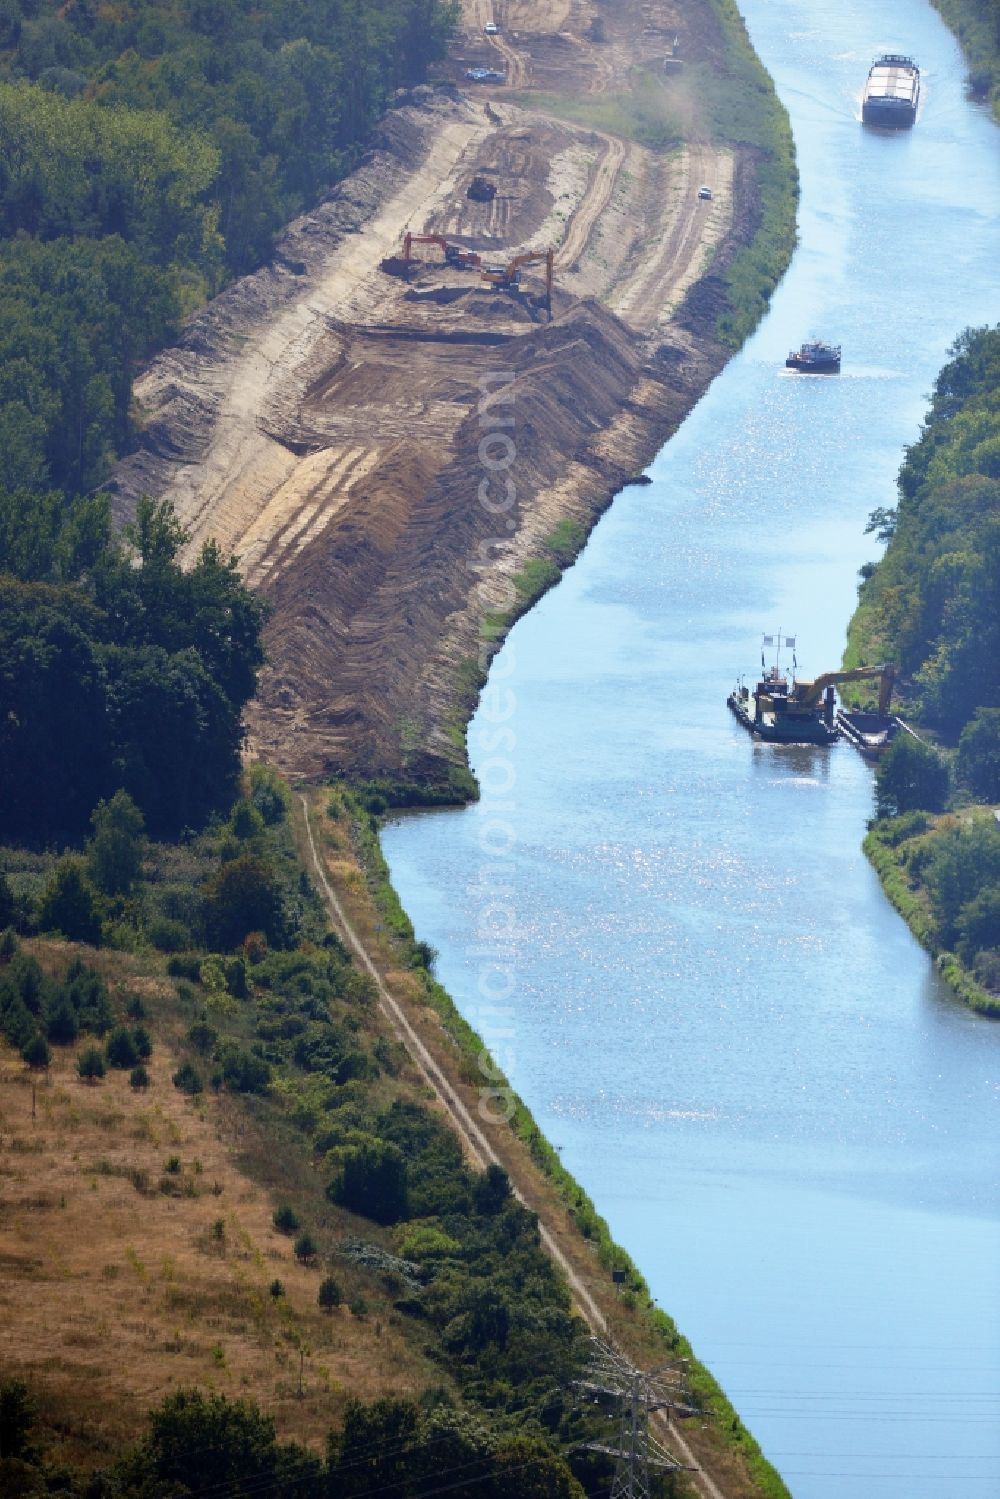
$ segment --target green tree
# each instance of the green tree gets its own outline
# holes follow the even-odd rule
[[[104,1077],[106,1072],[105,1062],[101,1051],[97,1047],[91,1046],[84,1050],[78,1058],[77,1065],[78,1072],[81,1078],[91,1084]]]
[[[913,810],[940,811],[945,805],[949,788],[949,777],[947,764],[938,753],[909,733],[900,733],[880,760],[876,774],[876,810],[879,818],[898,816]]]
[[[101,941],[101,919],[97,895],[89,881],[83,860],[70,856],[64,858],[56,865],[45,886],[39,908],[39,926],[44,931],[56,931],[69,940],[83,942],[97,947]]]
[[[108,896],[129,894],[140,874],[144,849],[144,817],[127,792],[120,790],[108,801],[99,802],[91,817],[94,834],[87,851],[88,866],[91,878],[96,888]]]
[[[296,1259],[303,1263],[309,1264],[315,1260],[318,1253],[318,1248],[314,1239],[308,1231],[304,1231],[295,1239],[294,1252]]]
[[[193,1095],[203,1092],[203,1085],[202,1077],[190,1062],[184,1062],[181,1066],[173,1075],[173,1084],[181,1091]]]
[[[281,890],[274,870],[266,860],[254,854],[245,854],[224,864],[207,886],[205,894],[209,920],[215,940],[221,949],[233,949],[241,944],[249,932],[263,931],[272,946],[280,946],[287,934]]]
[[[106,1054],[108,1062],[112,1067],[122,1070],[132,1069],[140,1060],[132,1033],[124,1027],[119,1027],[112,1032],[106,1043]]]
[[[150,1433],[146,1447],[155,1476],[163,1483],[179,1485],[194,1492],[219,1489],[235,1499],[274,1485],[278,1459],[273,1421],[246,1400],[230,1401],[219,1395],[206,1396],[196,1389],[171,1394],[150,1417]]]
[[[1000,708],[979,708],[963,730],[959,740],[958,763],[958,777],[973,794],[982,799],[992,801],[1000,800]]]
[[[43,1070],[49,1067],[51,1060],[51,1055],[49,1047],[44,1037],[37,1032],[22,1049],[21,1053],[23,1061],[33,1070]]]
[[[0,1382],[0,1459],[23,1458],[29,1453],[29,1437],[36,1418],[35,1405],[27,1385],[21,1379],[7,1378]]]
[[[342,1294],[339,1284],[333,1276],[327,1276],[321,1281],[318,1292],[318,1304],[323,1311],[331,1311],[342,1303]]]
[[[327,1190],[333,1201],[379,1223],[392,1224],[408,1215],[407,1164],[402,1151],[395,1144],[376,1137],[370,1137],[345,1149],[340,1172]]]
[[[1000,949],[1000,884],[982,889],[968,902],[961,907],[955,922],[957,952],[964,963],[971,967],[980,954]]]

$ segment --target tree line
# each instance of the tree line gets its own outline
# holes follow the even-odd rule
[[[889,660],[897,663],[907,712],[922,737],[901,733],[880,761],[876,778],[876,826],[872,835],[919,896],[924,935],[936,951],[953,954],[987,995],[1000,995],[1000,828],[992,815],[975,812],[976,805],[1000,800],[1000,326],[965,330],[937,379],[920,439],[907,450],[899,477],[897,507],[876,509],[868,527],[888,544],[882,562],[864,567],[857,613],[851,627],[851,652],[869,660]]]

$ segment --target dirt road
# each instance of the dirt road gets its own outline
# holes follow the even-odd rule
[[[382,971],[362,941],[334,889],[316,846],[308,797],[300,794],[309,861],[334,927],[376,987],[381,1008],[390,1021],[414,1065],[448,1115],[469,1160],[481,1171],[489,1164],[510,1165],[505,1162],[427,1045],[420,1039],[401,1002],[393,995]],[[577,1309],[594,1335],[606,1338],[608,1331],[607,1320],[585,1283],[557,1241],[556,1232],[547,1219],[546,1209],[515,1186],[516,1195],[539,1216],[539,1234],[547,1252],[567,1279]],[[680,1462],[698,1471],[691,1474],[691,1484],[704,1499],[727,1499],[710,1475],[699,1468],[692,1449],[677,1427],[654,1415],[660,1437]],[[508,1131],[508,1145],[520,1149]]]

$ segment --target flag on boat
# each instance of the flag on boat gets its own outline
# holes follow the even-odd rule
[[[796,645],[796,637],[784,636],[786,647],[794,649]]]
[[[765,635],[763,638],[763,646],[773,646],[775,642],[773,635]]]

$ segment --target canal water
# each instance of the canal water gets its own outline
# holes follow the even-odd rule
[[[962,57],[932,8],[915,0],[743,0],[750,33],[792,116],[802,178],[799,251],[764,323],[651,466],[652,486],[622,493],[565,579],[512,631],[469,739],[485,797],[475,808],[396,822],[383,836],[395,883],[420,936],[439,949],[438,976],[482,1032],[545,1131],[801,1499],[971,1499],[1000,1494],[1000,1217],[997,1193],[1000,1029],[960,1007],[886,901],[859,849],[872,804],[870,771],[849,746],[784,748],[751,743],[723,702],[738,673],[757,669],[762,631],[793,633],[802,676],[838,665],[860,565],[878,553],[863,524],[873,507],[891,504],[903,447],[915,438],[935,375],[959,331],[997,318],[1000,137],[986,113],[964,100]],[[873,53],[893,49],[915,54],[926,82],[917,128],[893,137],[860,126],[860,89]],[[786,351],[813,332],[845,346],[840,378],[796,377],[781,370]]]

